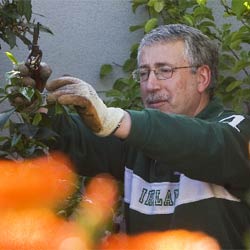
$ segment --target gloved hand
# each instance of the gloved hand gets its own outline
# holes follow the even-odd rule
[[[32,100],[29,100],[23,96],[20,90],[21,87],[30,87],[36,89],[40,92],[43,92],[46,83],[52,72],[51,68],[45,63],[41,61],[40,65],[39,70],[35,72],[36,71],[32,71],[24,64],[26,63],[22,63],[15,65],[14,66],[14,70],[19,72],[19,76],[16,79],[14,84],[13,85],[12,83],[10,88],[8,88],[10,104],[15,107],[16,107],[17,111],[27,112],[31,112],[38,103],[38,98],[37,96],[32,98]]]
[[[77,78],[66,76],[68,77],[62,77],[47,83],[46,88],[48,91],[47,102],[52,103],[57,101],[63,105],[74,105],[76,109],[83,121],[96,135],[104,137],[112,134],[119,125],[124,115],[124,110],[119,108],[107,107],[99,97],[93,87],[87,83]]]

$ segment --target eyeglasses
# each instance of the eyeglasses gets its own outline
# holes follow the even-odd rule
[[[162,66],[155,69],[139,68],[132,72],[133,79],[138,82],[143,82],[148,80],[149,76],[151,71],[153,71],[155,75],[158,80],[164,80],[168,79],[172,77],[174,71],[178,69],[191,68],[196,68],[200,66],[188,66],[176,67]]]

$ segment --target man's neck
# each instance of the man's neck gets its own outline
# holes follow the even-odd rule
[[[207,94],[203,94],[205,95],[201,95],[201,98],[199,104],[196,109],[193,115],[193,117],[197,116],[208,104],[210,100],[209,95]]]

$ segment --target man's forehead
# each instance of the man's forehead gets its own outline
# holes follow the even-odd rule
[[[158,43],[148,46],[146,46],[142,48],[139,60],[139,67],[144,67],[155,66],[153,67],[160,66],[174,66],[179,63],[184,62],[186,57],[185,55],[183,42],[180,41],[180,43],[176,42],[175,43],[171,42],[165,43]]]
[[[154,48],[158,48],[162,49],[163,47],[170,48],[179,48],[177,49],[184,48],[185,46],[185,42],[182,40],[172,40],[170,41],[157,41],[153,42],[150,44],[145,45],[142,47],[142,51],[147,50]]]
[[[167,62],[157,62],[152,65],[156,68],[163,67],[165,66],[166,68],[167,66],[170,67],[174,66]],[[147,64],[141,64],[140,63],[139,68],[150,68],[151,65]]]

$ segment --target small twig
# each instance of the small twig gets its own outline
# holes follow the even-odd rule
[[[122,68],[123,66],[115,62],[112,62],[113,65],[117,66]]]

